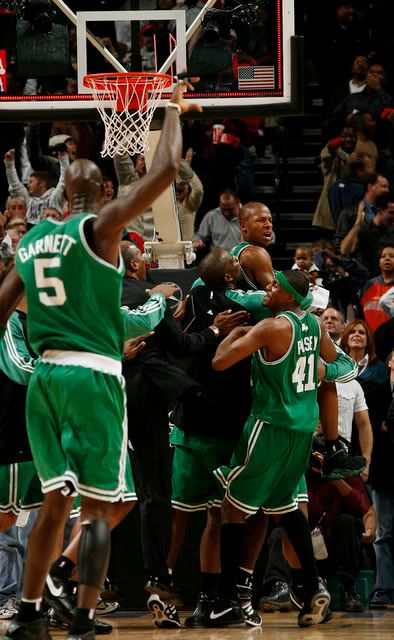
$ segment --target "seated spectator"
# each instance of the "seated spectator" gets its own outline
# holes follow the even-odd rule
[[[321,270],[323,266],[324,261],[324,257],[323,253],[326,249],[334,253],[335,251],[333,245],[327,238],[319,238],[312,243],[313,258],[315,263],[319,270]]]
[[[115,188],[113,180],[109,177],[107,176],[103,176],[102,178],[102,182],[104,194],[102,200],[102,206],[108,202],[112,201],[116,196],[115,195]]]
[[[363,193],[358,201],[347,207],[342,210],[338,219],[334,245],[340,249],[342,255],[349,255],[353,253],[356,245],[355,238],[363,222],[371,221],[376,214],[377,210],[376,205],[378,198],[389,191],[389,185],[387,180],[384,176],[377,174],[372,174],[367,177],[364,184]],[[349,231],[353,232],[348,237]],[[346,238],[346,242],[342,241]]]
[[[351,208],[356,200],[362,197],[368,177],[373,173],[373,164],[371,159],[367,156],[359,156],[353,153],[350,157],[343,175],[330,186],[328,193],[328,197],[330,209],[333,221],[337,224],[339,216],[343,209]]]
[[[384,312],[391,320],[394,316],[394,286],[392,286],[383,294],[379,300],[379,306]]]
[[[376,515],[362,479],[358,477],[336,480],[321,480],[321,465],[322,457],[319,451],[319,445],[315,445],[307,479],[309,503],[308,508],[311,531],[318,527],[323,537],[326,549],[320,559],[319,568],[323,576],[327,578],[334,578],[342,584],[344,590],[343,603],[343,610],[354,613],[362,612],[364,608],[359,595],[356,590],[355,585],[359,569],[362,544],[371,544],[374,539],[376,528]],[[326,559],[322,559],[326,552]]]
[[[0,259],[2,259],[15,254],[18,245],[20,240],[27,231],[26,222],[24,219],[15,218],[10,221],[6,227],[6,234],[0,246]]]
[[[206,213],[194,237],[193,246],[197,249],[202,249],[209,246],[211,252],[213,249],[220,248],[229,251],[235,246],[240,243],[241,237],[239,222],[240,201],[236,192],[230,189],[226,189],[221,192],[218,207]]]
[[[357,379],[363,387],[365,389],[375,384],[381,384],[385,382],[388,376],[387,368],[376,356],[374,341],[372,333],[367,324],[364,320],[356,319],[350,323],[345,329],[341,341],[340,346],[358,365],[358,375]]]
[[[3,238],[5,234],[5,228],[10,221],[15,218],[22,219],[26,219],[26,214],[27,208],[25,199],[19,196],[8,196],[6,203],[6,208],[3,214],[0,213],[0,237]]]
[[[360,293],[360,299],[364,317],[372,332],[375,332],[378,326],[388,320],[390,316],[386,314],[380,303],[381,298],[387,291],[393,287],[394,283],[394,244],[391,246],[386,246],[380,251],[379,262],[381,274],[373,279],[368,281]]]
[[[140,68],[144,72],[157,72],[156,66],[155,37],[155,28],[153,24],[145,24],[141,29],[142,46],[140,50],[142,67]]]
[[[321,286],[322,282],[322,278],[320,276],[319,271],[316,265],[313,260],[313,252],[312,247],[304,245],[300,245],[296,247],[295,252],[294,258],[295,262],[292,267],[293,270],[299,270],[303,272],[311,283]]]
[[[394,549],[393,545],[394,533],[394,448],[393,439],[390,435],[390,418],[392,406],[392,394],[394,382],[394,352],[390,352],[388,359],[389,380],[366,393],[374,435],[374,443],[369,481],[372,488],[372,497],[378,520],[377,536],[374,544],[376,559],[376,578],[375,589],[370,602],[371,607],[383,608],[394,603]]]
[[[67,153],[60,154],[59,160],[61,168],[60,176],[56,187],[51,187],[50,178],[48,173],[36,171],[32,173],[29,180],[28,189],[22,184],[18,176],[15,166],[15,149],[11,149],[5,153],[4,161],[9,188],[11,195],[23,197],[27,205],[27,212],[26,217],[28,225],[33,225],[39,222],[41,212],[47,207],[53,207],[63,211],[64,197],[64,177],[65,171],[69,165],[69,158]]]
[[[193,156],[193,149],[189,148],[186,153],[185,159],[181,159],[177,178],[175,184],[175,195],[177,203],[178,218],[180,223],[182,240],[192,240],[194,236],[194,224],[196,213],[202,201],[204,193],[203,186],[199,178],[191,167],[191,163]]]
[[[328,199],[328,192],[330,187],[344,172],[350,156],[355,149],[356,139],[355,130],[351,127],[345,127],[342,131],[340,136],[329,140],[327,144],[320,153],[320,165],[323,176],[323,186],[313,219],[312,224],[316,226],[331,230],[335,230],[335,224],[333,220]]]

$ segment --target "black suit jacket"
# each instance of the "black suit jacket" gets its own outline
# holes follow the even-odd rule
[[[210,345],[215,345],[217,340],[213,332],[207,328],[201,331],[184,334],[178,322],[173,319],[172,313],[168,308],[165,316],[156,328],[153,336],[146,339],[146,346],[133,360],[124,362],[123,373],[126,379],[128,390],[134,393],[128,395],[128,402],[142,404],[157,394],[169,400],[174,400],[179,398],[190,389],[198,387],[198,383],[192,378],[186,374],[184,370],[170,361],[170,355],[179,358],[191,355]],[[133,309],[145,303],[149,299],[145,289],[152,288],[152,284],[146,281],[141,281],[125,278],[121,304]]]

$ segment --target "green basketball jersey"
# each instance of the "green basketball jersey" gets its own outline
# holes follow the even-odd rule
[[[253,397],[252,404],[252,414],[262,420],[281,427],[308,432],[314,432],[318,419],[317,390],[318,382],[317,373],[320,342],[320,326],[317,318],[307,312],[299,316],[291,311],[281,313],[277,317],[285,316],[292,325],[293,335],[290,347],[285,355],[278,360],[273,362],[266,361],[261,349],[253,355],[252,366]]]
[[[237,283],[237,287],[245,291],[250,290],[258,290],[257,284],[249,279],[243,270],[240,264],[241,275],[241,279]],[[235,256],[240,262],[240,256],[243,251],[246,247],[254,246],[247,242],[242,242],[234,247],[230,252],[232,256]]]
[[[121,296],[123,281],[124,265],[121,259],[118,267],[109,264],[96,255],[90,247],[85,236],[86,223],[91,225],[94,214],[83,213],[72,217],[61,223],[48,219],[34,226],[20,241],[16,257],[16,269],[25,286],[28,311],[27,324],[30,344],[36,353],[41,354],[47,349],[85,351],[121,360],[125,334],[125,324],[121,307]]]

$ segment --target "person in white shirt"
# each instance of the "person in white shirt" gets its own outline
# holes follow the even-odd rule
[[[334,343],[339,344],[343,334],[345,327],[345,323],[344,318],[342,312],[335,308],[330,306],[328,306],[324,311],[321,317],[324,327],[330,336]]]

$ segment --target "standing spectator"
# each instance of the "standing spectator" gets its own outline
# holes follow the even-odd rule
[[[333,220],[328,199],[328,191],[330,187],[342,174],[345,170],[350,154],[355,150],[356,139],[355,130],[351,127],[345,127],[342,131],[340,136],[330,140],[320,153],[321,164],[320,164],[323,175],[323,186],[313,219],[312,224],[316,226],[331,230],[335,230],[335,224]]]
[[[33,225],[39,222],[41,212],[47,207],[52,207],[63,211],[64,199],[64,174],[69,164],[68,154],[62,153],[59,158],[61,169],[60,177],[56,187],[50,187],[50,181],[49,174],[42,172],[33,172],[29,180],[28,189],[26,189],[19,179],[15,166],[15,149],[11,149],[5,153],[4,160],[7,178],[11,195],[23,197],[27,204],[27,223]]]
[[[388,605],[394,603],[394,549],[393,545],[394,535],[394,469],[393,465],[394,449],[392,431],[390,435],[390,422],[389,418],[391,414],[394,382],[394,351],[389,354],[388,363],[389,379],[374,389],[373,393],[367,392],[367,396],[374,433],[374,446],[373,450],[370,477],[373,501],[376,510],[378,521],[377,537],[374,544],[376,559],[376,576],[375,591],[370,602],[371,607],[384,608]]]
[[[210,245],[210,250],[217,248],[221,248],[229,251],[240,242],[241,234],[239,223],[240,202],[237,193],[230,189],[226,189],[221,192],[219,200],[219,207],[208,212],[204,217],[196,234],[195,233],[193,244],[196,249],[201,249]]]
[[[128,153],[114,156],[114,164],[119,187],[118,188],[117,197],[124,197],[130,193],[138,184],[139,180],[146,174],[146,167],[144,155],[139,154],[132,160]],[[151,241],[154,237],[154,226],[153,213],[151,207],[141,215],[135,218],[127,225],[127,231],[136,233],[146,241]]]
[[[378,159],[378,148],[373,140],[376,132],[376,121],[371,113],[367,112],[356,112],[351,119],[351,125],[356,132],[357,138],[355,149],[355,153],[367,155],[372,158],[374,170],[375,170]]]
[[[343,175],[330,186],[328,193],[328,197],[332,218],[335,224],[336,224],[343,209],[352,207],[356,199],[362,196],[364,190],[364,186],[367,181],[369,176],[373,173],[373,164],[371,159],[367,156],[360,156],[353,153],[350,157],[345,171]]]
[[[192,240],[194,236],[194,224],[196,213],[202,201],[204,192],[203,186],[199,178],[190,166],[194,150],[190,149],[186,153],[186,159],[181,161],[178,176],[175,185],[175,192],[177,203],[178,214],[181,231],[182,240]]]
[[[360,201],[345,208],[341,211],[337,224],[335,240],[336,246],[340,247],[342,255],[349,255],[355,251],[355,239],[361,226],[364,221],[371,221],[374,217],[377,211],[376,203],[379,197],[389,191],[389,185],[387,180],[384,176],[377,174],[371,174],[366,180],[364,184],[363,195]]]
[[[353,62],[351,70],[351,76],[350,80],[347,79],[334,90],[331,100],[331,105],[328,111],[332,111],[336,105],[353,93],[359,93],[365,88],[367,75],[369,64],[368,58],[364,55],[357,55]]]
[[[380,251],[379,262],[381,274],[366,283],[365,288],[360,292],[361,304],[365,319],[373,333],[378,326],[387,321],[389,317],[382,308],[380,302],[381,297],[394,285],[394,244],[385,247]]]
[[[369,67],[367,75],[367,83],[365,87],[361,92],[352,94],[346,98],[335,108],[334,113],[341,121],[348,116],[356,111],[363,112],[369,112],[373,117],[376,120],[384,108],[392,106],[392,96],[387,93],[384,88],[386,77],[385,69],[379,64],[374,64]]]

